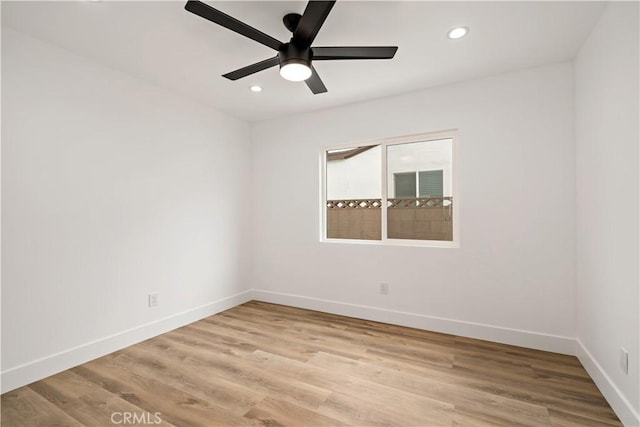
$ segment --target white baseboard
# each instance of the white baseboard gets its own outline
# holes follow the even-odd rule
[[[634,409],[631,404],[579,339],[576,339],[576,355],[587,372],[591,377],[609,404],[625,426],[630,427],[636,427],[640,426],[640,415]]]
[[[387,309],[295,295],[258,290],[253,290],[253,296],[255,300],[298,307],[352,317],[427,330],[512,345],[570,355],[575,355],[575,339],[567,337],[545,334],[457,320],[449,319]]]
[[[245,291],[240,293],[227,297],[142,325],[85,344],[15,367],[8,369],[0,374],[1,393],[7,392],[103,356],[113,352],[212,315],[252,300],[252,291]]]

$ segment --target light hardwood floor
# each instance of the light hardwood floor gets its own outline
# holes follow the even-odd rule
[[[2,426],[111,426],[124,421],[127,413],[148,423],[162,421],[161,425],[188,426],[341,426],[345,425],[366,426],[621,426],[620,422],[576,358],[567,356],[259,302],[250,302],[13,391],[2,395]]]

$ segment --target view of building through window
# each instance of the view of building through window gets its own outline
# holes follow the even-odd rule
[[[382,183],[381,146],[358,147],[345,150],[332,150],[326,152],[326,201],[327,205],[326,228],[326,237],[342,239],[382,240]]]
[[[454,234],[453,217],[454,200],[453,187],[453,136],[435,139],[424,135],[402,143],[391,142],[368,146],[349,147],[327,150],[325,154],[325,188],[326,194],[325,237],[329,239],[347,239],[372,240],[401,239],[431,241],[453,241]],[[386,160],[383,165],[383,155]]]
[[[453,241],[452,202],[453,198],[452,189],[452,138],[391,145],[387,145],[387,237],[391,239],[436,240]]]

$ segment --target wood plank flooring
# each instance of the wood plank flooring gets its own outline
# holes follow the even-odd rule
[[[2,426],[101,426],[126,425],[124,416],[140,425],[197,426],[530,426],[618,426],[622,425],[576,358],[567,356],[259,302],[250,302],[5,394],[1,398]]]

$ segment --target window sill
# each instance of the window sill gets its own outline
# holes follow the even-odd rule
[[[399,239],[373,240],[343,239],[329,238],[321,238],[320,243],[351,244],[362,245],[385,246],[393,246],[416,247],[433,248],[456,249],[461,247],[458,241],[427,241],[421,240]]]

